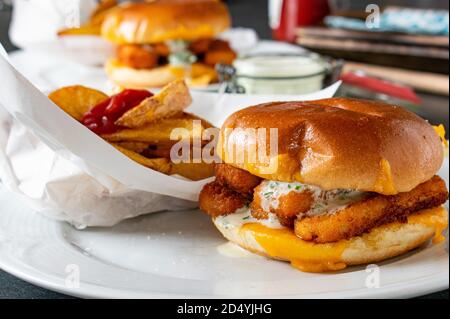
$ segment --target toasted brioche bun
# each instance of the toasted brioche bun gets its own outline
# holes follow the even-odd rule
[[[109,78],[116,86],[124,88],[133,88],[137,89],[156,88],[162,87],[178,79],[187,77],[184,71],[182,68],[177,68],[167,65],[150,69],[134,69],[119,63],[117,59],[110,59],[105,65],[106,72]],[[206,65],[198,63],[192,64],[192,78],[186,80],[189,86],[194,87],[200,87],[205,86],[217,80],[217,75],[214,69]]]
[[[253,174],[266,179],[287,182],[297,181],[303,183],[316,185],[326,190],[340,188],[374,192],[387,195],[407,192],[433,177],[442,165],[443,159],[443,149],[441,139],[430,124],[418,116],[398,106],[394,106],[380,102],[342,98],[333,98],[307,102],[281,102],[264,104],[247,108],[233,114],[225,122],[222,128],[219,144],[220,154],[224,162],[248,171]],[[234,130],[232,135],[225,132],[237,128],[266,128],[268,134],[270,128],[278,129],[278,155],[271,157],[274,169],[267,171],[267,161],[259,162],[259,155],[255,160],[255,150],[247,146],[253,145],[269,154],[270,142],[254,135],[249,137],[244,130]]]
[[[279,260],[288,261],[301,270],[311,272],[319,272],[339,270],[351,265],[367,264],[377,262],[400,255],[418,247],[436,235],[436,243],[444,239],[441,233],[448,227],[448,213],[444,207],[434,208],[435,209],[424,210],[409,216],[407,224],[397,222],[381,226],[373,229],[367,234],[338,242],[325,244],[316,244],[304,241],[297,237],[291,229],[276,230],[272,231],[264,226],[256,227],[248,227],[244,224],[231,222],[226,224],[217,221],[219,219],[213,219],[215,225],[225,238],[247,250],[260,255]]]
[[[169,40],[187,40],[191,41],[204,38],[211,38],[229,28],[230,24],[230,18],[228,10],[225,4],[220,1],[212,0],[196,0],[192,1],[174,0],[158,0],[147,3],[135,3],[123,5],[120,9],[114,11],[106,17],[102,25],[101,33],[104,38],[112,42],[119,44],[131,43],[136,44],[148,44],[162,42]]]

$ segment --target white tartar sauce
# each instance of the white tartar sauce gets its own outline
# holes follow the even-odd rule
[[[362,200],[367,197],[367,193],[355,190],[339,189],[326,191],[316,186],[296,182],[290,183],[265,180],[261,185],[258,194],[261,199],[261,208],[266,212],[270,212],[271,209],[277,209],[279,205],[279,201],[280,197],[286,195],[291,192],[308,192],[312,195],[314,202],[309,211],[303,213],[298,216],[300,218],[308,216],[315,216],[335,213],[351,204]]]
[[[250,208],[248,206],[244,206],[236,211],[237,212],[227,215],[223,215],[216,217],[215,221],[222,227],[226,229],[231,229],[236,227],[240,227],[244,224],[251,223],[259,223],[269,228],[277,228],[275,229],[284,228],[279,222],[279,221],[275,214],[269,213],[268,215],[268,219],[257,219],[252,216]]]

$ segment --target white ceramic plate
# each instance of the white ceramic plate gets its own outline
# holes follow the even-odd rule
[[[365,267],[353,267],[341,272],[330,274],[312,274],[299,272],[286,263],[266,259],[246,252],[227,243],[214,228],[208,217],[197,211],[169,212],[155,214],[127,221],[108,229],[77,230],[67,224],[49,220],[30,210],[23,201],[0,186],[0,268],[22,279],[49,289],[80,297],[147,298],[214,298],[218,297],[293,298],[389,298],[412,297],[447,289],[449,284],[449,265],[448,240],[440,245],[423,247],[406,255],[379,264],[379,288],[368,288],[366,282],[373,284],[374,272],[367,272]],[[448,158],[440,174],[448,181]]]

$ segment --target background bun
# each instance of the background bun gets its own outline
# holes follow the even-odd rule
[[[217,0],[195,0],[191,1],[175,0],[157,0],[147,3],[135,3],[123,5],[120,9],[115,10],[106,17],[102,25],[102,36],[108,40],[120,44],[128,43],[143,44],[148,44],[162,42],[169,40],[178,39],[188,40],[192,41],[197,39],[214,37],[230,27],[230,16],[226,5]]]
[[[316,258],[318,264],[327,265],[322,248],[335,250],[341,252],[339,258],[332,263],[342,263],[348,266],[373,263],[400,255],[420,246],[426,242],[437,233],[443,231],[448,223],[448,212],[442,207],[419,212],[408,217],[408,223],[391,223],[372,229],[369,233],[344,241],[333,243],[307,245],[308,249],[294,252],[298,257],[303,254],[308,258]],[[278,255],[275,256],[260,245],[256,239],[258,235],[255,231],[232,223],[223,224],[213,219],[215,225],[226,239],[254,253],[279,260],[290,261],[282,252],[289,250],[289,254],[293,254],[292,249],[297,248],[296,241],[303,241],[294,234],[292,230],[286,230],[292,232],[292,236],[281,236],[274,234],[262,233],[266,239],[273,242]],[[333,270],[329,269],[318,268],[317,271]],[[311,269],[302,269],[306,271],[311,271]],[[429,220],[435,221],[434,225]]]
[[[307,102],[281,102],[264,104],[247,108],[233,114],[227,119],[222,128],[220,142],[223,147],[221,156],[224,162],[246,170],[253,174],[266,179],[288,182],[297,181],[318,186],[324,189],[334,189],[341,188],[375,192],[388,195],[409,191],[433,177],[442,165],[443,157],[443,149],[441,140],[431,125],[423,119],[401,107],[389,105],[381,102],[340,98],[334,98]],[[267,163],[249,163],[249,144],[256,144],[258,149],[264,147],[269,155],[269,142],[265,143],[257,138],[250,138],[243,133],[225,134],[227,128],[278,128],[278,169],[267,174],[260,169],[266,167]],[[236,147],[230,155],[231,146]]]
[[[105,63],[105,69],[109,79],[116,85],[123,88],[145,89],[152,88],[160,88],[178,79],[186,78],[187,83],[191,87],[201,87],[215,81],[217,79],[217,75],[215,69],[204,64],[198,63],[194,63],[191,67],[190,78],[188,78],[183,68],[178,68],[166,65],[150,69],[134,69],[122,64],[117,59],[111,59]],[[204,84],[199,81],[198,85],[195,79],[200,79],[205,76],[209,81]]]

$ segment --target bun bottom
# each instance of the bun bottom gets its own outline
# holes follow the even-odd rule
[[[225,238],[247,250],[260,255],[279,260],[291,262],[292,266],[306,272],[322,272],[342,270],[348,266],[366,264],[378,262],[401,255],[422,245],[434,236],[435,244],[446,239],[441,235],[448,225],[448,213],[444,207],[439,207],[434,209],[424,210],[409,216],[407,223],[394,222],[373,229],[364,235],[333,243],[319,244],[304,241],[296,236],[293,230],[285,228],[279,229],[267,227],[257,222],[245,224],[232,219],[224,223],[217,218],[212,221]]]
[[[151,69],[134,69],[119,63],[117,59],[111,59],[106,63],[105,68],[106,72],[110,80],[117,86],[123,88],[139,89],[160,88],[178,79],[187,77],[183,68],[178,68],[167,65],[158,67]],[[192,65],[191,75],[192,79],[185,79],[190,87],[203,87],[209,85],[217,80],[217,75],[214,69],[206,65],[198,63]]]

